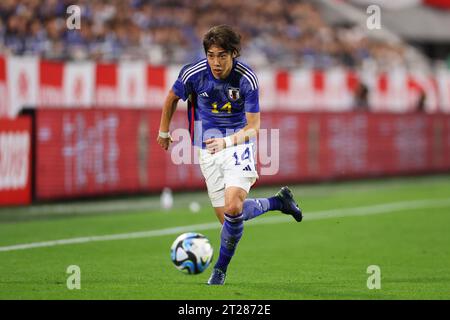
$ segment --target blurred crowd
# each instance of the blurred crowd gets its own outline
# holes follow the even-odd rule
[[[141,59],[156,64],[183,64],[204,56],[201,41],[203,35],[211,26],[224,23],[234,26],[243,36],[243,59],[254,66],[265,66],[325,68],[342,65],[349,67],[358,67],[369,60],[382,68],[388,68],[392,65],[406,64],[405,46],[369,40],[362,30],[350,25],[329,26],[312,3],[304,0],[229,0],[225,1],[211,0],[7,0],[0,0],[0,51],[18,55],[39,55],[47,59],[68,60],[90,59],[108,61],[120,59]],[[69,30],[66,24],[68,16],[67,7],[74,4],[81,8],[81,29]]]

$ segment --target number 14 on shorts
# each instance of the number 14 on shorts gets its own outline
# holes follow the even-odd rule
[[[229,151],[226,156],[226,165],[227,169],[233,171],[232,175],[236,175],[240,177],[251,177],[253,178],[258,176],[256,168],[256,163],[254,159],[254,150],[252,144],[246,144],[244,145],[238,145],[231,149]]]
[[[250,154],[250,150],[248,146],[243,153],[242,153],[240,157],[238,155],[238,151],[234,152],[233,157],[234,157],[236,162],[235,163],[236,166],[241,165],[241,162],[239,161],[239,157],[241,161],[249,160],[251,162]]]

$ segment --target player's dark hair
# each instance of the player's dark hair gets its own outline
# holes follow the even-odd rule
[[[240,56],[241,44],[241,36],[236,32],[228,25],[219,25],[211,28],[205,35],[203,39],[203,46],[206,54],[211,46],[215,45],[222,48],[231,54],[235,53],[236,57]]]

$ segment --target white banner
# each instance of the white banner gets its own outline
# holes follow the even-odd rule
[[[439,103],[441,108],[440,111],[446,112],[450,112],[450,70],[444,68],[440,68],[437,72],[436,77],[438,86],[439,94]]]
[[[39,80],[39,60],[35,57],[7,57],[7,76],[9,99],[9,113],[10,117],[15,117],[24,106],[31,107],[35,107],[38,102]]]
[[[146,74],[146,64],[143,62],[122,62],[119,64],[118,75],[118,93],[119,91],[118,103],[120,106],[127,107],[144,107],[146,104],[146,94],[145,92],[147,87]]]
[[[94,62],[40,63],[36,57],[5,57],[6,81],[0,79],[0,117],[15,118],[23,106],[32,107],[39,106],[92,107],[161,108],[180,71],[181,66],[150,67],[146,62],[124,61],[118,64],[103,65],[100,69]],[[421,99],[425,98],[425,111],[430,112],[450,112],[450,71],[446,69],[438,70],[433,74],[412,73],[400,68],[391,70],[387,73],[381,74],[371,70],[363,70],[359,76],[352,77],[349,70],[337,68],[324,71],[315,71],[307,69],[300,69],[285,71],[269,68],[254,71],[258,75],[261,111],[274,109],[298,111],[346,111],[355,108],[355,84],[362,81],[368,88],[368,103],[371,111],[390,112],[409,112],[417,110]]]
[[[81,63],[67,63],[64,68],[63,87],[65,101],[65,105],[69,106],[84,107],[91,107],[94,103],[95,79],[95,64],[92,62],[83,62]]]

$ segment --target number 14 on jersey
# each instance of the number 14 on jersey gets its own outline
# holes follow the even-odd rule
[[[224,112],[231,113],[232,107],[231,103],[229,102],[224,105],[219,109],[218,110],[218,106],[217,102],[213,102],[215,103],[212,103],[212,112],[215,113]]]

